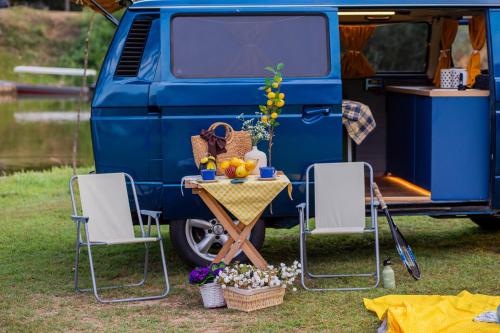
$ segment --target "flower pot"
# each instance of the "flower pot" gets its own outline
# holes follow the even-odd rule
[[[203,303],[205,308],[215,308],[222,307],[226,305],[223,294],[220,284],[214,282],[205,284],[200,287],[201,297],[202,295]]]
[[[253,170],[251,174],[254,175],[258,175],[259,173],[259,168],[262,167],[267,166],[267,157],[265,153],[259,150],[257,146],[253,146],[251,151],[247,152],[244,156],[245,161],[246,160],[253,159],[253,160],[257,160],[257,167]]]
[[[248,312],[277,305],[282,304],[285,292],[285,288],[281,286],[275,287],[266,287],[248,290],[231,287],[227,287],[223,289],[224,297],[227,303],[227,308]]]

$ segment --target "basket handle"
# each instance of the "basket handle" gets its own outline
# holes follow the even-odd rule
[[[234,130],[230,124],[223,122],[215,122],[207,129],[210,130],[215,130],[217,127],[222,126],[225,128],[226,132],[225,138],[226,140],[226,145],[230,143],[233,139],[234,135]]]

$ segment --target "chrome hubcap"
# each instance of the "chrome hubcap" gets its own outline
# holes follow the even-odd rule
[[[224,244],[228,241],[229,237],[227,232],[223,226],[215,218],[210,220],[194,219],[187,219],[185,233],[186,231],[186,237],[191,248],[198,256],[206,260],[211,261],[215,258],[217,254]],[[238,221],[234,221],[235,225],[239,223]],[[240,250],[237,255],[241,252]]]

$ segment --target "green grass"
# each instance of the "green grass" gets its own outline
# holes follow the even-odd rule
[[[0,178],[0,332],[111,331],[201,331],[205,332],[228,331],[299,331],[374,332],[378,322],[374,315],[364,309],[362,299],[378,297],[390,293],[382,288],[370,291],[313,293],[304,291],[287,292],[284,305],[247,314],[225,309],[203,310],[197,288],[187,284],[188,268],[182,264],[167,240],[168,264],[172,291],[168,298],[160,301],[115,305],[101,305],[89,294],[76,294],[72,288],[72,269],[74,254],[75,227],[68,217],[70,213],[68,182],[70,170],[66,168],[43,172],[26,172]],[[398,261],[385,221],[381,219],[381,256],[393,256],[397,282],[395,293],[408,294],[456,294],[465,288],[473,293],[498,294],[499,248],[499,233],[482,231],[467,219],[438,220],[426,217],[409,217],[396,220],[418,257],[423,274],[422,281],[414,282]],[[371,253],[368,241],[356,236],[335,236],[318,239],[311,243],[311,255],[318,270],[328,268],[339,271],[365,267],[369,262]],[[96,256],[101,283],[107,279],[123,282],[140,276],[142,253],[141,247],[127,246],[97,251]],[[297,258],[298,248],[297,230],[268,230],[262,255],[272,263],[291,262]],[[160,281],[159,257],[156,252],[153,258],[153,277],[146,289],[153,292]],[[84,259],[81,282],[88,285],[89,277],[86,263]],[[163,236],[168,239],[168,227],[163,226]]]
[[[83,68],[84,44],[89,24],[92,16],[91,11],[87,9],[82,12],[68,12],[40,10],[19,6],[0,10],[0,80],[5,80],[39,84],[52,84],[81,85],[81,80],[77,78],[43,75],[17,74],[13,72],[14,67],[20,65],[67,67]],[[89,68],[99,70],[116,28],[101,15],[96,14],[94,27],[90,41]],[[89,78],[89,82],[93,82],[97,78]],[[118,17],[122,14],[116,13]]]

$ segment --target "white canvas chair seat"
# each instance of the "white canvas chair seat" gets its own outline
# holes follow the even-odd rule
[[[104,243],[107,245],[128,244],[140,243],[155,242],[159,241],[159,238],[151,237],[137,237],[133,238],[115,239],[105,241],[99,240],[93,241],[96,243]]]
[[[306,172],[306,202],[298,205],[300,222],[300,255],[302,267],[301,282],[304,288],[308,290],[356,290],[372,288],[377,286],[379,282],[379,259],[377,213],[373,196],[373,171],[369,164],[361,162],[351,162],[347,163],[323,163],[310,165]],[[340,234],[355,234],[368,232],[375,233],[375,255],[376,267],[374,273],[348,274],[313,274],[308,270],[307,259],[306,236],[311,235]],[[304,280],[306,275],[312,279],[316,278],[375,277],[376,281],[375,285],[367,287],[331,288],[309,288]],[[371,225],[366,226],[365,181],[365,167],[370,170],[370,209]],[[314,229],[310,228],[309,219],[313,216],[310,216],[310,189],[311,185],[309,176],[311,171],[314,171]]]
[[[363,232],[366,224],[365,203],[365,189],[364,164],[359,162],[352,163],[333,163],[315,164],[314,168],[315,218],[315,229],[311,232],[316,234],[337,233]]]
[[[75,264],[75,290],[80,291],[93,290],[96,299],[103,303],[148,300],[163,298],[169,293],[169,286],[164,252],[159,220],[160,212],[140,210],[135,189],[135,184],[131,176],[123,173],[109,173],[107,174],[94,174],[73,176],[70,181],[70,188],[73,210],[72,219],[77,222],[77,240]],[[164,290],[160,295],[141,297],[106,300],[101,298],[98,293],[91,250],[92,246],[103,245],[132,244],[143,243],[145,247],[144,272],[144,278],[138,283],[126,285],[121,287],[143,286],[147,276],[149,248],[148,243],[158,242],[160,246],[163,272],[165,281]],[[92,289],[80,289],[78,285],[78,268],[80,247],[86,245],[88,249],[89,260],[92,282]],[[141,233],[140,237],[135,235],[127,188],[126,177],[129,180]],[[79,215],[75,200],[73,185],[74,180],[78,182],[81,205],[81,215]],[[150,237],[151,219],[155,220],[158,237]],[[148,216],[147,234],[145,231],[142,220],[141,213]],[[81,237],[81,229],[82,223],[84,227],[85,241]],[[116,288],[120,286],[113,286],[100,289]]]
[[[311,231],[310,234],[314,235],[327,234],[344,234],[359,233],[363,233],[367,231],[367,229],[363,227],[350,227],[342,228],[344,227],[340,227],[338,228],[316,228]]]
[[[83,215],[88,217],[89,241],[94,242],[98,241],[107,243],[120,239],[130,239],[135,237],[125,178],[124,174],[120,173],[112,173],[108,174],[99,174],[81,175],[77,176],[80,193],[80,197]]]

